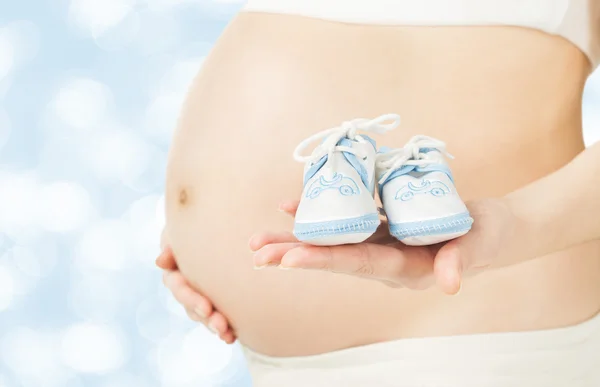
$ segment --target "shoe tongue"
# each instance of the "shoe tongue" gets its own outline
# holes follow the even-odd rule
[[[336,145],[339,145],[348,147],[352,147],[352,141],[346,137],[342,138],[341,138]]]
[[[361,134],[360,137],[367,141],[365,142],[361,142],[350,140],[349,138],[345,137],[339,140],[337,144],[335,145],[340,145],[352,148],[354,143],[355,144],[367,144],[367,143],[371,144],[374,149],[378,149],[377,148],[375,140],[370,137],[366,135]]]

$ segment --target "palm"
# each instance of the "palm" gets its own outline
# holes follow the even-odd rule
[[[267,232],[254,235],[250,241],[250,248],[255,251],[254,262],[257,267],[272,266],[309,269],[326,270],[373,279],[395,287],[406,287],[414,289],[428,288],[435,281],[445,293],[454,294],[460,289],[461,278],[467,275],[476,273],[489,266],[491,260],[498,255],[507,243],[512,229],[514,218],[503,201],[499,199],[473,201],[467,204],[475,221],[472,230],[464,236],[444,243],[426,246],[408,246],[400,242],[389,234],[387,221],[383,220],[376,232],[365,242],[351,245],[329,246],[312,246],[299,242],[291,232]],[[280,210],[294,216],[299,200],[282,202]]]

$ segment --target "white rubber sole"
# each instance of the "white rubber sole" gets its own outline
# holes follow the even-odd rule
[[[380,223],[378,212],[358,217],[328,221],[304,223],[300,223],[296,222],[294,228],[294,234],[298,240],[308,244],[322,246],[361,243],[375,233]]]
[[[464,212],[458,214],[420,221],[389,223],[390,234],[405,244],[413,246],[430,245],[443,242],[454,239],[466,234],[471,228],[473,221],[468,212]]]

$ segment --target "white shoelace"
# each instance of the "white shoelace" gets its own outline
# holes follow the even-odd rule
[[[380,185],[396,170],[406,165],[426,166],[437,161],[437,158],[433,158],[426,152],[420,152],[424,148],[433,148],[449,158],[454,157],[446,151],[446,144],[439,140],[423,135],[418,135],[411,138],[403,148],[395,149],[389,152],[377,155],[376,165],[377,171],[386,171],[379,180]]]
[[[334,152],[347,152],[355,155],[363,159],[367,156],[362,150],[340,145],[337,145],[340,140],[346,137],[351,140],[355,140],[361,142],[367,142],[364,138],[357,134],[358,130],[382,134],[397,127],[400,123],[400,116],[396,114],[386,114],[373,119],[368,119],[360,118],[344,122],[340,126],[328,129],[317,133],[304,140],[298,145],[294,151],[294,160],[305,163],[308,162],[315,163],[320,160],[323,156],[328,155],[330,161],[334,159],[332,157]],[[323,138],[326,138],[320,145],[315,148],[311,155],[307,156],[301,155],[301,152],[312,143]],[[391,123],[385,124],[386,121],[391,121]]]

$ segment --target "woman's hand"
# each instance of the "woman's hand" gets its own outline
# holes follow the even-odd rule
[[[183,305],[189,317],[193,320],[203,323],[224,341],[229,344],[233,343],[236,338],[234,333],[224,315],[214,309],[211,301],[193,289],[178,269],[176,261],[170,246],[166,245],[160,255],[156,260],[156,265],[160,268],[164,270],[163,278],[163,282],[167,288],[171,291],[176,300]]]
[[[504,200],[500,199],[487,199],[466,203],[474,220],[473,227],[466,235],[448,242],[429,246],[406,246],[389,234],[387,222],[383,221],[377,232],[364,243],[335,246],[313,246],[299,242],[290,232],[266,232],[255,234],[249,241],[250,248],[255,252],[254,263],[257,268],[272,266],[288,269],[315,269],[347,274],[380,281],[390,286],[414,289],[426,289],[436,284],[446,294],[455,294],[459,292],[463,278],[476,274],[497,263],[510,253],[511,249],[510,243],[516,226],[516,218]],[[281,210],[293,216],[298,206],[298,201],[286,201],[279,205]]]

